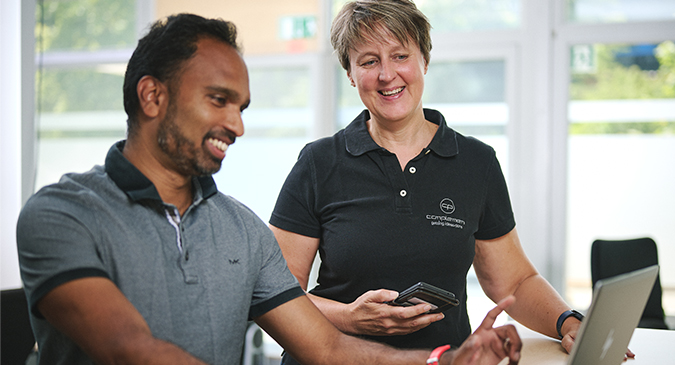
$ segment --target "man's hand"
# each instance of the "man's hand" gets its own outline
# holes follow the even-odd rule
[[[482,323],[477,329],[457,350],[450,353],[452,365],[497,365],[504,357],[509,357],[509,365],[517,364],[520,359],[520,352],[522,347],[522,343],[515,326],[509,325],[493,328],[494,323],[497,317],[501,312],[514,303],[516,297],[510,296],[499,302],[496,307],[489,311]],[[441,359],[445,360],[446,356]]]

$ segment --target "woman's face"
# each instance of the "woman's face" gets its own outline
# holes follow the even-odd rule
[[[410,39],[406,45],[402,44],[392,35],[388,32],[383,32],[377,37],[367,37],[365,42],[350,51],[350,70],[347,75],[353,85],[357,88],[362,101],[370,113],[372,118],[379,122],[395,122],[411,120],[414,115],[423,115],[421,102],[424,86],[424,76],[427,70],[427,64],[417,44]]]

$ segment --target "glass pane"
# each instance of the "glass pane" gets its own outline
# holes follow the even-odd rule
[[[38,107],[41,112],[50,113],[59,113],[77,111],[100,110],[123,110],[122,95],[122,89],[124,78],[123,73],[126,65],[120,64],[118,73],[114,71],[113,67],[59,68],[52,68],[38,71],[37,82],[39,88],[38,99]]]
[[[675,1],[669,0],[567,0],[568,15],[568,20],[572,22],[587,23],[608,23],[661,20],[670,20],[675,19]]]
[[[36,46],[43,51],[74,50],[89,50],[129,48],[136,44],[136,0],[118,0],[114,1],[102,0],[46,0],[37,2],[36,33]]]
[[[520,26],[521,18],[521,0],[475,0],[471,1],[459,0],[418,0],[414,3],[428,18],[432,27],[432,32],[460,32],[516,28]],[[335,0],[333,4],[333,15],[335,15],[348,0]]]
[[[433,32],[458,32],[516,28],[520,26],[521,0],[476,0],[472,1],[458,0],[426,0],[416,1],[417,7],[429,18]]]
[[[55,136],[40,137],[37,149],[37,157],[36,190],[46,185],[57,182],[63,174],[71,172],[84,172],[89,170],[95,165],[102,165],[109,149],[113,143],[125,138],[126,114],[121,113],[93,113],[85,115],[71,115],[65,114],[59,117],[55,116],[57,120],[63,118],[70,120],[82,118],[85,122],[106,120],[106,124],[121,124],[124,129],[120,129],[118,133],[103,133],[99,136],[87,130],[83,136],[70,134]],[[51,119],[46,114],[42,120]]]
[[[37,138],[37,156],[36,190],[45,185],[58,181],[61,175],[68,172],[82,172],[88,170],[95,164],[102,164],[108,149],[112,143],[125,137],[127,115],[123,112],[122,91],[124,65],[111,66],[99,67],[42,70],[37,73]]]
[[[88,170],[95,164],[102,164],[108,149],[112,143],[125,137],[127,115],[123,112],[122,89],[125,64],[100,64],[93,66],[75,66],[68,63],[80,61],[81,53],[71,56],[60,57],[59,64],[52,63],[50,67],[42,66],[40,55],[55,52],[84,52],[92,54],[102,50],[131,48],[136,44],[136,0],[107,1],[103,0],[40,0],[36,7],[36,46],[38,58],[36,77],[37,160],[35,189],[57,181],[62,174],[69,172],[82,172]]]
[[[287,68],[249,68],[252,100],[251,106],[243,113],[245,132],[228,150],[220,172],[214,175],[219,190],[238,199],[258,214],[263,221],[268,221],[280,189],[296,160],[301,148],[309,141],[312,117],[312,110],[309,103],[310,98],[309,91],[310,86],[309,69],[302,67],[291,67]]]
[[[473,136],[492,146],[496,151],[505,176],[508,180],[508,147],[506,135],[506,126],[508,122],[508,106],[505,100],[505,69],[503,60],[469,61],[456,62],[452,61],[436,62],[432,60],[425,78],[425,90],[423,102],[426,107],[438,110],[443,114],[449,126],[462,134]]]
[[[568,110],[569,127],[568,198],[567,287],[568,299],[574,307],[583,308],[591,302],[590,247],[594,239],[620,239],[650,236],[657,242],[661,264],[661,282],[664,294],[663,305],[668,315],[675,315],[675,267],[662,263],[675,256],[675,227],[672,223],[672,207],[675,203],[675,195],[671,193],[675,182],[675,68],[675,44],[669,41],[658,44],[645,45],[607,44],[579,45],[572,48],[572,72]]]
[[[232,22],[237,26],[239,39],[243,46],[245,55],[280,54],[318,52],[318,38],[322,29],[318,24],[321,1],[309,0],[279,1],[275,0],[253,1],[214,0],[202,1],[166,0],[154,0],[156,17],[160,18],[173,14],[184,12],[197,14],[211,18],[221,18]]]

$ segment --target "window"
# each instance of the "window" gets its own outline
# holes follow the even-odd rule
[[[435,32],[463,32],[518,28],[521,22],[521,0],[487,0],[475,1],[453,0],[425,0],[416,2],[419,8],[429,19]]]
[[[251,107],[242,114],[246,133],[234,143],[228,150],[221,169],[214,177],[220,191],[233,196],[247,205],[265,221],[269,219],[280,189],[294,164],[301,148],[309,141],[312,125],[312,112],[310,102],[310,93],[309,66],[297,66],[281,68],[273,65],[268,67],[249,65],[250,90],[252,97]]]
[[[219,190],[234,197],[249,207],[264,221],[268,221],[282,185],[295,162],[302,147],[315,136],[316,102],[315,95],[321,81],[311,76],[316,74],[318,45],[320,2],[313,0],[299,0],[288,2],[263,0],[248,4],[231,0],[188,3],[176,0],[156,0],[156,18],[180,12],[189,12],[208,17],[217,17],[234,22],[238,30],[238,39],[242,45],[244,57],[248,67],[252,105],[242,114],[245,132],[228,150],[221,169],[214,177]]]
[[[521,22],[521,0],[482,0],[478,1],[452,0],[418,0],[414,3],[427,17],[432,25],[434,32],[444,33],[451,32],[464,32],[503,29],[511,29],[519,27]],[[333,15],[337,14],[338,10],[349,0],[333,0]]]
[[[478,138],[493,147],[496,151],[505,174],[508,174],[508,149],[506,129],[509,117],[509,109],[506,99],[506,69],[504,60],[449,61],[441,60],[436,60],[432,58],[426,78],[425,92],[422,103],[426,107],[438,110],[443,114],[449,126],[462,134]]]
[[[668,212],[675,202],[675,196],[670,192],[675,184],[675,82],[675,45],[671,40],[656,44],[596,44],[571,46],[571,59],[572,71],[570,83],[568,157],[568,257],[583,257],[588,259],[567,261],[567,280],[569,299],[581,309],[590,303],[590,248],[593,239],[618,239],[651,236],[657,243],[661,262],[675,256],[675,247],[668,242],[675,234]],[[667,313],[675,313],[675,294],[671,288],[672,283],[670,265],[661,265],[661,278],[664,295],[663,305]]]
[[[671,0],[567,0],[567,17],[569,21],[581,23],[619,23],[643,21],[673,20],[675,17],[675,3]]]
[[[121,95],[125,65],[136,42],[136,0],[127,0],[110,2],[101,0],[47,0],[39,1],[36,10],[36,55],[37,162],[35,190],[47,184],[55,182],[66,172],[84,172],[96,164],[102,164],[109,146],[116,141],[124,138],[126,127]]]
[[[114,142],[125,138],[127,116],[123,110],[122,89],[125,67],[139,36],[145,33],[151,22],[166,15],[185,12],[232,20],[237,26],[249,70],[252,104],[243,114],[246,132],[229,151],[221,172],[213,176],[221,190],[236,197],[251,208],[265,221],[269,218],[279,189],[303,145],[310,140],[314,132],[311,90],[316,87],[310,80],[317,60],[305,54],[317,51],[318,2],[310,0],[287,4],[269,0],[266,13],[257,11],[259,3],[247,7],[233,1],[187,3],[173,0],[158,0],[153,3],[133,0],[106,1],[100,0],[43,0],[37,7],[37,95],[38,125],[36,190],[47,184],[56,182],[63,173],[86,171],[96,164],[102,164],[109,148]]]

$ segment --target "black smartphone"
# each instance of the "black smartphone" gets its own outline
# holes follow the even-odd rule
[[[427,312],[430,313],[438,313],[446,310],[459,304],[459,301],[453,293],[439,288],[424,282],[419,282],[400,293],[397,299],[388,303],[392,305],[407,306],[413,306],[418,304],[427,303],[431,305],[432,309]]]

